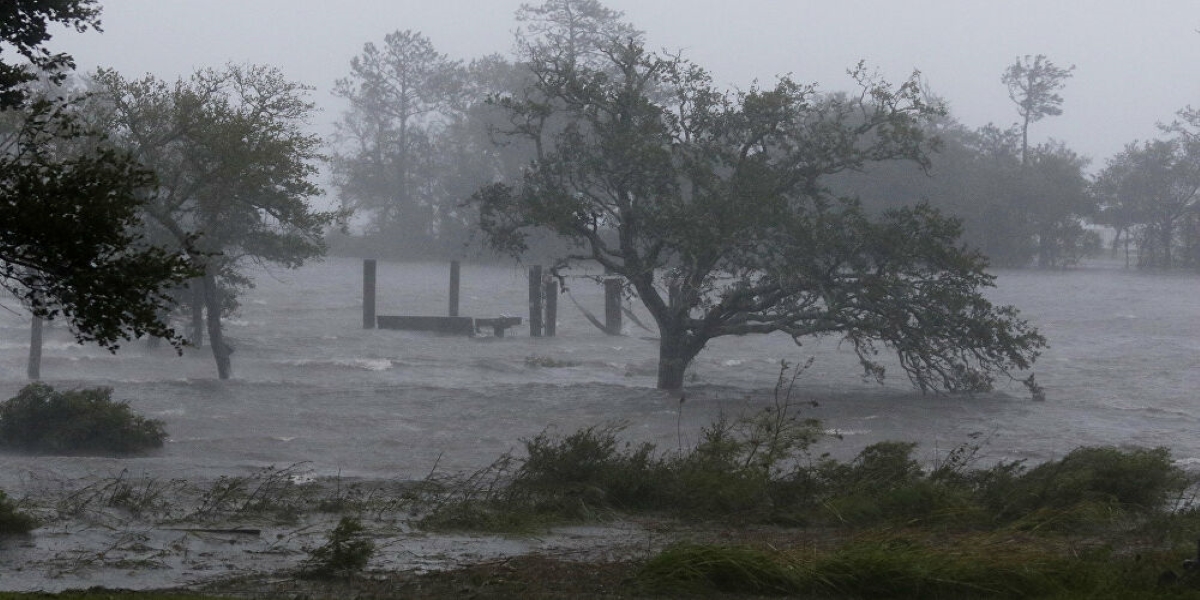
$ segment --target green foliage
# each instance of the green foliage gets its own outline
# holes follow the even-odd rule
[[[15,49],[29,64],[12,64],[0,59],[0,143],[6,149],[0,157],[0,275],[0,288],[12,293],[36,315],[46,318],[65,317],[79,342],[95,342],[115,351],[121,342],[146,334],[182,342],[159,317],[171,305],[169,290],[195,272],[183,252],[153,246],[141,235],[143,220],[140,212],[155,177],[129,154],[106,143],[103,134],[78,117],[81,101],[56,88],[40,94],[31,83],[45,75],[51,87],[61,82],[74,64],[69,55],[51,52],[44,45],[55,25],[67,25],[81,32],[99,26],[99,6],[92,0],[21,0],[0,5],[0,45]]]
[[[990,489],[984,488],[990,507],[1000,519],[1022,519],[1033,525],[1073,526],[1078,520],[1092,521],[1119,517],[1127,513],[1146,513],[1161,510],[1171,496],[1179,494],[1188,485],[1188,478],[1182,470],[1171,462],[1168,450],[1164,448],[1148,449],[1141,448],[1123,449],[1112,447],[1080,447],[1060,460],[1044,463],[1006,482],[998,476],[990,482]]]
[[[0,489],[0,537],[12,535],[21,535],[26,534],[36,527],[37,523],[33,517],[20,511],[14,503],[4,492]]]
[[[327,542],[323,545],[311,550],[302,571],[305,576],[315,578],[347,577],[362,571],[368,564],[375,551],[374,542],[369,538],[365,529],[357,518],[343,516],[336,527],[329,533]]]
[[[28,451],[52,453],[103,453],[130,454],[161,447],[166,437],[162,422],[136,415],[125,402],[111,401],[111,388],[98,388],[58,391],[43,383],[34,383],[23,388],[17,395],[0,405],[0,446]]]
[[[915,443],[881,442],[864,448],[854,460],[844,463],[830,459],[808,460],[808,449],[818,432],[815,422],[791,418],[783,428],[774,426],[774,407],[735,421],[723,419],[706,429],[699,444],[685,451],[660,453],[651,444],[633,445],[619,441],[619,426],[587,428],[561,438],[544,433],[525,441],[527,456],[523,461],[507,455],[488,470],[433,493],[441,498],[423,522],[427,528],[525,530],[554,523],[596,519],[617,513],[658,513],[688,519],[863,527],[881,525],[983,528],[1002,527],[1053,532],[1082,527],[1102,528],[1160,515],[1191,481],[1163,449],[1080,448],[1060,460],[1026,469],[1021,462],[1001,462],[982,469],[972,467],[977,446],[958,447],[930,471],[912,459]]]
[[[52,81],[61,83],[67,71],[74,68],[74,62],[71,56],[61,53],[52,53],[43,45],[51,39],[54,26],[66,26],[80,32],[98,28],[100,9],[96,0],[17,0],[0,4],[0,23],[4,24],[3,41],[10,46],[34,68],[0,61],[0,110],[21,107],[27,98],[25,85],[37,81],[40,72],[50,76]]]
[[[800,371],[783,362],[773,403],[754,413],[734,419],[723,418],[703,431],[701,443],[688,450],[660,454],[654,445],[622,443],[618,436],[624,428],[618,424],[586,428],[558,438],[545,432],[524,441],[526,458],[517,459],[508,454],[486,469],[434,492],[441,497],[423,523],[427,527],[497,530],[524,529],[554,522],[588,520],[619,512],[665,512],[699,518],[731,518],[762,521],[791,521],[795,506],[809,501],[811,479],[799,475],[802,458],[821,434],[817,420],[800,418],[791,385]]]

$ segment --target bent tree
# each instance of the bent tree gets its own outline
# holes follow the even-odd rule
[[[980,292],[994,283],[982,255],[957,246],[958,223],[925,206],[897,209],[873,221],[853,199],[836,197],[822,184],[828,176],[879,161],[904,158],[927,166],[931,144],[920,124],[941,110],[924,102],[915,78],[895,87],[869,77],[861,67],[852,73],[859,87],[855,94],[826,94],[783,77],[772,87],[727,94],[715,89],[707,72],[676,57],[660,57],[633,43],[606,46],[604,64],[582,66],[550,57],[532,61],[535,91],[496,100],[512,114],[513,134],[529,136],[539,151],[519,183],[495,183],[475,193],[483,228],[493,246],[519,254],[531,232],[545,229],[571,242],[576,250],[555,264],[555,270],[588,260],[623,278],[656,321],[660,334],[658,388],[680,389],[688,364],[714,337],[783,331],[798,342],[810,336],[841,335],[855,350],[867,375],[882,379],[881,349],[891,349],[911,381],[924,391],[984,390],[1000,375],[1031,366],[1045,340],[1010,307],[993,305]]]
[[[231,348],[223,339],[221,316],[236,307],[237,291],[254,283],[244,271],[249,263],[294,268],[325,253],[323,234],[343,213],[317,210],[313,201],[321,192],[315,181],[321,140],[305,130],[314,106],[307,100],[308,88],[288,80],[274,67],[229,65],[221,69],[201,69],[188,78],[171,83],[149,76],[131,81],[112,71],[98,71],[93,78],[95,85],[91,117],[99,122],[115,143],[123,144],[139,162],[157,174],[155,195],[143,206],[149,232],[168,243],[187,248],[200,273],[191,281],[194,336],[201,334],[199,307],[203,307],[209,343],[221,380],[231,377]]]

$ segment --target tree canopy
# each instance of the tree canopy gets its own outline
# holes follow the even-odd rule
[[[0,286],[9,291],[38,316],[45,318],[65,317],[79,341],[94,341],[114,351],[121,341],[145,334],[182,341],[159,317],[171,304],[169,290],[194,273],[183,248],[165,249],[151,244],[142,232],[142,206],[154,189],[154,175],[121,149],[116,148],[78,118],[79,100],[41,94],[30,84],[40,79],[61,82],[73,64],[69,56],[46,49],[51,24],[65,24],[80,31],[98,27],[98,6],[91,0],[13,0],[0,6],[0,39],[25,60],[14,64],[0,58]]]
[[[782,332],[799,342],[811,336],[838,335],[854,346],[867,375],[883,378],[880,348],[890,348],[913,383],[924,390],[976,390],[988,387],[996,376],[1029,367],[1045,340],[1010,307],[995,307],[980,292],[993,283],[981,255],[958,247],[959,224],[922,205],[892,210],[873,221],[854,199],[835,195],[827,185],[831,176],[898,158],[927,166],[933,141],[922,124],[942,111],[926,101],[915,78],[894,87],[860,67],[851,72],[858,88],[850,94],[828,94],[788,78],[733,94],[717,90],[706,71],[680,58],[649,53],[636,40],[605,42],[588,64],[553,56],[532,57],[533,89],[497,100],[511,114],[511,135],[528,138],[539,151],[520,182],[488,185],[475,195],[483,228],[494,246],[519,254],[532,231],[549,230],[577,249],[555,266],[557,271],[579,262],[591,262],[622,278],[655,319],[660,333],[658,388],[681,388],[688,363],[716,336]]]

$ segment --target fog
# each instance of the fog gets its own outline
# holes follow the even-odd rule
[[[902,80],[918,68],[933,91],[949,101],[952,113],[966,125],[976,127],[992,122],[1005,127],[1019,120],[999,76],[1020,55],[1045,54],[1058,65],[1078,67],[1064,90],[1063,115],[1039,122],[1031,129],[1031,143],[1055,138],[1093,159],[1092,170],[1131,141],[1158,136],[1157,123],[1171,120],[1176,111],[1200,98],[1200,84],[1193,67],[1200,62],[1200,6],[1187,0],[1163,0],[1150,3],[1081,0],[992,2],[951,0],[892,1],[866,0],[835,2],[761,0],[696,0],[686,3],[669,0],[608,0],[605,5],[624,12],[626,19],[647,32],[649,47],[678,51],[713,72],[717,81],[736,88],[787,73],[828,90],[849,87],[845,70],[863,59],[892,81]],[[441,52],[462,60],[511,51],[518,0],[349,0],[333,3],[320,0],[124,0],[103,2],[104,34],[61,31],[50,46],[73,53],[83,71],[109,66],[130,77],[150,73],[169,80],[227,62],[275,65],[289,77],[315,87],[313,98],[323,110],[313,124],[314,131],[326,135],[343,107],[331,93],[334,80],[347,74],[349,62],[369,40],[378,43],[387,33],[408,28],[425,34]]]

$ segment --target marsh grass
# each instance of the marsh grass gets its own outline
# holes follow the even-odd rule
[[[114,476],[98,479],[57,499],[54,504],[54,510],[59,518],[81,518],[110,509],[122,510],[133,517],[158,518],[162,519],[169,518],[175,511],[177,500],[187,486],[187,482],[180,479],[164,480],[143,476],[132,476],[126,468]]]
[[[646,561],[635,576],[636,588],[655,594],[686,593],[696,595],[719,593],[749,595],[782,595],[821,598],[1063,598],[1200,598],[1200,589],[1193,580],[1163,581],[1164,571],[1179,564],[1180,554],[1168,551],[1121,553],[1107,546],[1077,547],[1055,540],[999,534],[992,532],[946,537],[919,531],[869,531],[834,549],[820,550],[689,544],[670,547]]]

